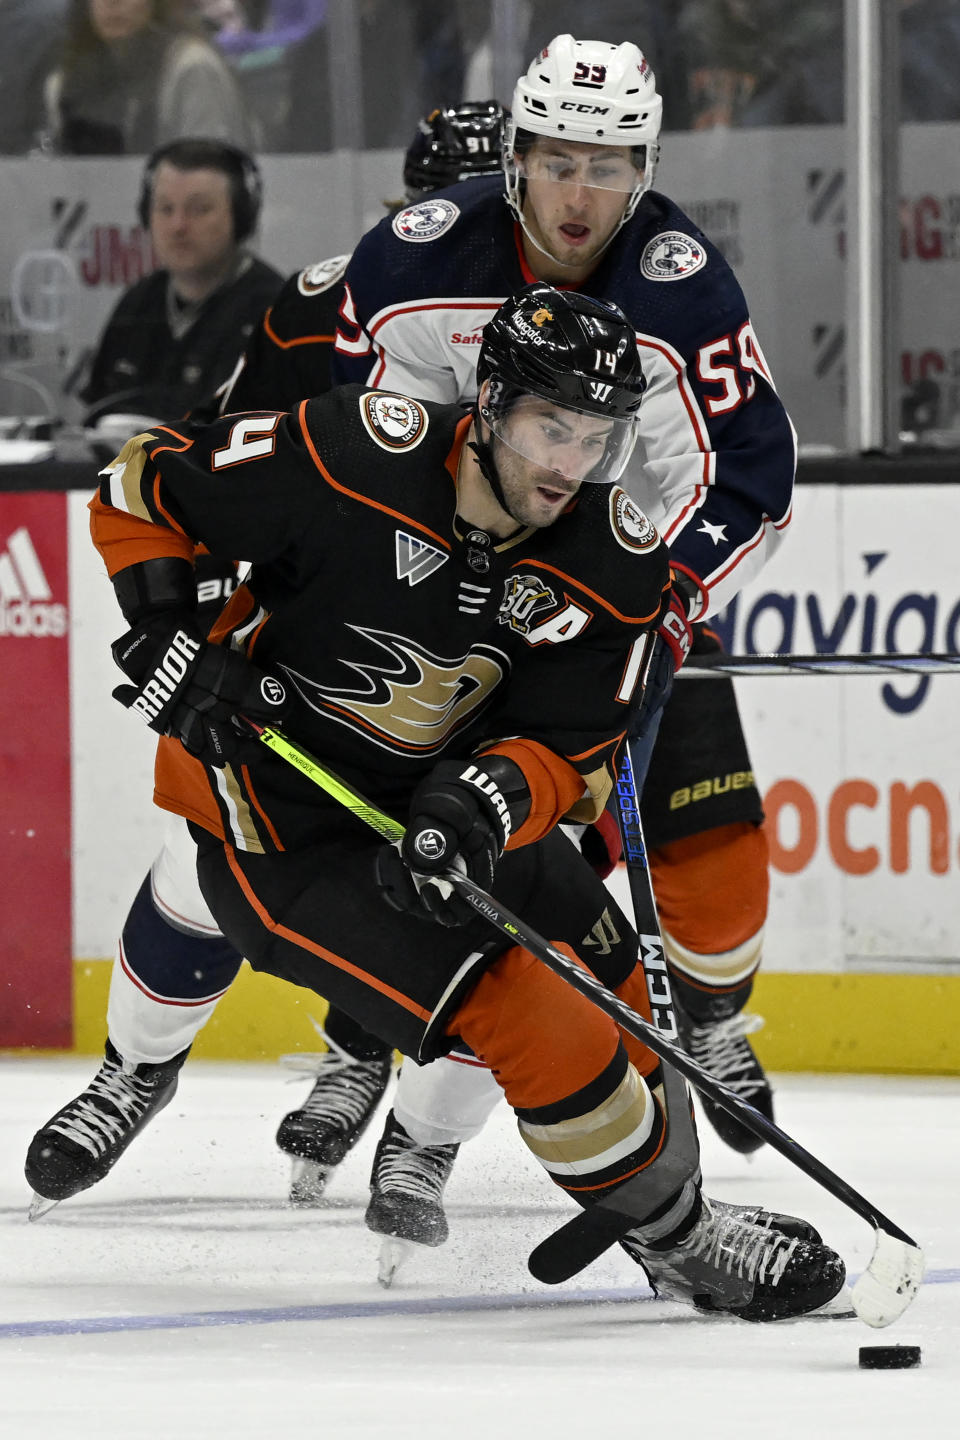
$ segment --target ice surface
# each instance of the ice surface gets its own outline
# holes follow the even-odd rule
[[[778,1123],[918,1240],[927,1253],[928,1276],[913,1307],[882,1336],[854,1319],[814,1318],[766,1326],[704,1316],[652,1298],[637,1268],[617,1249],[558,1291],[539,1286],[525,1270],[529,1250],[571,1212],[522,1146],[504,1105],[481,1137],[463,1148],[447,1193],[452,1236],[446,1247],[420,1253],[388,1292],[376,1284],[377,1239],[361,1223],[378,1120],[339,1172],[322,1211],[286,1208],[287,1163],[274,1147],[275,1125],[306,1096],[310,1083],[273,1066],[188,1063],[176,1098],[100,1185],[28,1225],[23,1159],[32,1131],[89,1080],[95,1061],[7,1058],[0,1060],[0,1437],[69,1440],[240,1440],[284,1437],[523,1440],[604,1434],[682,1440],[831,1440],[835,1437],[954,1436],[960,1407],[960,1149],[957,1120],[960,1080],[777,1076]],[[769,1150],[749,1160],[727,1151],[703,1124],[707,1193],[802,1214],[816,1223],[857,1274],[873,1253],[874,1230]],[[866,1373],[857,1368],[858,1346],[881,1341],[923,1346],[920,1370]]]

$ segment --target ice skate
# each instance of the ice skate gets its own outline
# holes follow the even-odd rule
[[[57,1203],[87,1189],[105,1177],[137,1134],[172,1100],[177,1088],[179,1073],[190,1049],[161,1064],[133,1064],[124,1061],[108,1039],[103,1063],[87,1089],[61,1109],[37,1132],[29,1146],[24,1173],[34,1192],[28,1218],[37,1219]]]
[[[389,1286],[402,1263],[420,1246],[438,1247],[448,1239],[449,1228],[442,1204],[443,1193],[460,1145],[420,1146],[408,1135],[391,1110],[374,1158],[370,1184],[371,1198],[365,1216],[366,1227],[385,1237],[381,1248],[379,1277],[382,1284]]]
[[[691,1303],[696,1309],[728,1313],[750,1321],[771,1321],[803,1315],[823,1307],[842,1290],[846,1272],[841,1258],[824,1244],[785,1234],[777,1228],[753,1223],[702,1195],[702,1213],[686,1236],[666,1247],[647,1231],[635,1229],[621,1242],[626,1252],[644,1268],[656,1293],[663,1298]]]
[[[743,1012],[718,1020],[696,1021],[676,1003],[675,1010],[681,1042],[689,1055],[712,1076],[722,1082],[772,1122],[774,1118],[772,1088],[747,1038],[764,1025],[762,1017]],[[728,1146],[742,1154],[752,1153],[764,1143],[762,1139],[744,1126],[737,1118],[708,1096],[697,1090],[700,1105],[715,1131]]]
[[[317,1075],[313,1087],[302,1108],[288,1113],[281,1122],[276,1138],[279,1148],[293,1159],[293,1165],[289,1200],[294,1205],[309,1206],[321,1203],[330,1175],[364,1132],[388,1084],[392,1062],[392,1052],[373,1060],[358,1060],[339,1047],[324,1034],[329,1050],[318,1055],[302,1054],[281,1057],[285,1064]]]

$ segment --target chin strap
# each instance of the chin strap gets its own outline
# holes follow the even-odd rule
[[[475,454],[480,470],[490,487],[499,506],[519,524],[522,524],[510,510],[505,498],[499,479],[491,447],[488,443],[478,439],[467,443],[467,448]],[[475,423],[479,422],[479,416],[475,411]]]

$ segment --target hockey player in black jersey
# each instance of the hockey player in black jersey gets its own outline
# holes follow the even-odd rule
[[[161,734],[156,801],[191,821],[202,891],[221,929],[254,966],[320,992],[407,1055],[427,1062],[461,1040],[496,1073],[526,1144],[554,1182],[584,1206],[615,1191],[623,1202],[624,1244],[663,1294],[752,1321],[809,1313],[843,1286],[843,1263],[804,1222],[715,1204],[702,1195],[694,1132],[665,1101],[658,1059],[564,982],[461,905],[444,876],[457,868],[520,912],[639,1011],[651,1015],[636,934],[557,822],[595,818],[610,795],[648,642],[672,595],[667,554],[656,529],[616,483],[632,454],[644,384],[632,327],[613,305],[535,284],[508,300],[492,318],[479,353],[479,397],[472,412],[352,385],[299,405],[296,412],[235,414],[207,427],[159,428],[128,441],[91,502],[91,529],[129,628],[112,649],[126,680],[114,695]],[[408,828],[400,846],[390,846],[243,731],[241,716],[282,722],[309,748]],[[197,624],[191,557],[197,542],[250,557],[253,566],[208,642]],[[605,913],[613,919],[606,954],[577,952]],[[662,1190],[662,1160],[687,1133],[684,1167]],[[78,1140],[49,1126],[47,1142],[67,1170]]]
[[[669,547],[695,651],[718,648],[708,621],[766,563],[789,524],[795,464],[795,434],[770,378],[739,284],[720,253],[670,198],[653,190],[662,106],[649,65],[637,47],[561,36],[547,45],[515,87],[504,157],[506,188],[492,180],[438,193],[382,222],[359,243],[348,266],[333,375],[440,400],[476,395],[475,356],[486,318],[518,283],[538,277],[618,302],[634,325],[649,383],[636,458],[623,483],[660,526]],[[682,1038],[695,1059],[771,1117],[771,1088],[747,1038],[760,1021],[745,1011],[761,953],[768,894],[768,859],[761,805],[730,682],[695,681],[676,686],[666,706],[643,791],[642,812]],[[444,1156],[448,1175],[457,1143],[477,1132],[498,1091],[481,1070],[444,1064],[408,1077],[402,1124],[389,1121],[383,1160],[392,1161],[391,1188],[401,1146],[432,1184],[432,1215],[442,1233],[440,1165],[427,1166],[429,1152]],[[746,1153],[760,1142],[736,1120],[705,1099],[704,1110],[727,1143]],[[633,749],[634,773],[643,775],[648,756]]]

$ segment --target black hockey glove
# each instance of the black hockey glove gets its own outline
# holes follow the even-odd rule
[[[188,752],[210,765],[222,767],[237,760],[251,746],[252,736],[234,716],[245,716],[260,723],[273,724],[281,719],[286,703],[285,689],[278,679],[259,670],[237,652],[204,640],[193,618],[168,614],[138,623],[111,646],[116,663],[134,683],[119,686],[112,692],[116,699],[139,714],[158,733],[178,737]]]
[[[489,890],[496,867],[512,829],[510,796],[522,795],[528,808],[529,798],[520,768],[502,757],[479,757],[476,763],[440,762],[412,794],[409,823],[402,840],[377,852],[377,883],[388,903],[396,909],[454,927],[474,918],[475,910],[454,891],[446,875],[453,870]]]
[[[622,856],[622,840],[617,820],[611,812],[605,809],[594,823],[585,826],[579,837],[579,847],[582,855],[600,879],[606,879],[615,869]]]

